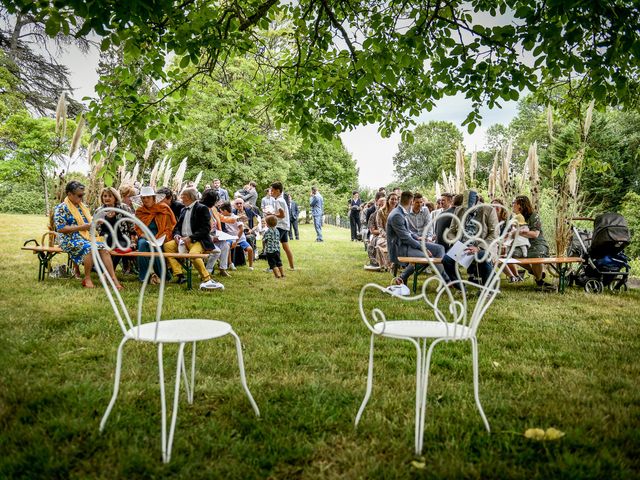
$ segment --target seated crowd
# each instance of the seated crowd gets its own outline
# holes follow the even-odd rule
[[[180,259],[173,255],[165,257],[142,256],[130,257],[109,254],[109,249],[124,255],[131,250],[150,253],[153,245],[162,245],[163,252],[172,253],[208,254],[207,258],[193,257],[189,258],[201,280],[200,289],[223,289],[224,285],[213,279],[216,266],[220,277],[230,277],[228,271],[246,263],[251,271],[258,254],[258,240],[263,237],[261,254],[269,263],[269,270],[278,278],[285,277],[279,252],[281,244],[286,254],[290,269],[294,269],[293,256],[288,241],[298,237],[298,206],[291,196],[284,192],[281,182],[272,183],[262,203],[263,209],[256,208],[258,197],[255,182],[249,182],[230,197],[228,191],[221,187],[220,180],[216,179],[201,192],[190,183],[178,194],[165,186],[156,191],[151,186],[121,186],[119,190],[108,186],[100,192],[100,205],[93,214],[109,207],[115,207],[136,216],[155,238],[145,238],[145,233],[131,222],[122,221],[123,213],[108,212],[98,227],[101,238],[98,244],[99,254],[117,289],[123,289],[114,271],[121,262],[124,273],[137,273],[139,281],[144,281],[150,270],[149,283],[160,284],[161,262],[168,262],[167,279],[174,278],[176,283],[187,282]],[[79,277],[79,265],[84,264],[83,287],[95,288],[90,275],[93,265],[91,250],[90,228],[93,216],[84,202],[85,186],[73,180],[66,185],[66,199],[54,208],[53,221],[61,249],[69,255]]]
[[[479,204],[484,204],[484,200],[473,189],[460,194],[443,193],[433,205],[421,194],[395,189],[388,194],[382,187],[371,201],[361,206],[359,219],[362,235],[369,260],[368,270],[392,271],[394,266],[401,267],[398,257],[423,257],[422,245],[423,235],[430,256],[442,259],[441,265],[437,267],[445,280],[454,282],[456,288],[458,264],[446,254],[452,245],[451,239],[456,236],[458,222],[453,221],[452,215],[461,220],[467,210]],[[509,227],[507,245],[501,245],[504,250],[513,242],[513,258],[536,258],[549,257],[549,248],[542,231],[542,222],[527,196],[520,195],[515,198],[509,207],[515,216],[516,226],[507,221],[507,210],[502,199],[494,199],[491,204],[478,207],[473,214],[474,228],[480,228],[480,236],[488,245]],[[485,283],[493,267],[479,245],[468,245],[467,253],[475,254],[478,259],[487,258],[487,261],[474,261],[467,269],[470,282]],[[524,265],[519,266],[531,273],[540,288],[549,289],[554,287],[544,281],[543,265]],[[510,282],[519,282],[523,280],[515,264],[508,264],[505,270]],[[414,265],[408,265],[394,282],[405,284],[414,271]]]

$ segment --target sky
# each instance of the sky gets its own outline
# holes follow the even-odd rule
[[[393,156],[397,153],[400,140],[400,133],[396,132],[388,138],[382,138],[377,129],[377,124],[370,124],[342,134],[341,137],[346,148],[353,156],[359,169],[359,185],[375,188],[392,183],[394,179],[393,170]],[[481,150],[486,144],[486,132],[489,126],[498,123],[507,124],[517,115],[517,101],[504,102],[501,109],[494,109],[482,108],[481,113],[483,120],[481,126],[477,127],[473,134],[469,134],[466,128],[461,125],[467,115],[471,110],[471,102],[465,99],[463,95],[444,98],[429,112],[425,112],[418,117],[417,123],[422,123],[433,120],[449,121],[456,125],[463,134],[463,142],[466,152]]]
[[[394,179],[393,170],[393,156],[397,153],[401,135],[397,131],[388,138],[382,138],[378,132],[376,123],[358,127],[352,131],[341,134],[342,141],[355,160],[359,171],[359,183],[361,187],[370,187],[375,188],[392,183]],[[517,114],[517,102],[504,102],[501,109],[480,109],[484,121],[471,135],[461,125],[471,108],[471,102],[465,99],[463,95],[444,98],[429,112],[424,112],[417,119],[418,123],[434,120],[451,121],[463,132],[465,150],[469,152],[475,149],[480,150],[485,146],[485,134],[488,127],[496,123],[508,124]],[[71,84],[75,90],[73,95],[77,100],[87,96],[94,96],[94,87],[98,79],[96,71],[98,63],[98,52],[94,50],[85,55],[77,49],[72,49],[62,54],[62,63],[66,64],[71,72]]]

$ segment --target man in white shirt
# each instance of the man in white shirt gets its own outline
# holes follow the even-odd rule
[[[275,214],[275,199],[271,195],[271,189],[269,188],[265,190],[265,195],[261,201],[261,206],[260,210],[265,218],[267,214]]]
[[[411,207],[407,214],[407,219],[411,232],[419,237],[423,237],[424,228],[431,222],[431,215],[428,209],[424,207],[424,200],[422,194],[418,193],[415,193]]]
[[[275,215],[278,220],[276,227],[280,235],[280,241],[283,249],[287,257],[290,269],[294,271],[294,266],[293,255],[288,242],[288,237],[290,226],[289,209],[283,194],[283,186],[281,182],[273,182],[270,191],[271,196],[274,200]]]

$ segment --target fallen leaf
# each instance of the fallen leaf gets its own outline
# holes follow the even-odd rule
[[[527,438],[540,441],[545,439],[545,431],[539,428],[530,428],[525,431],[524,436]]]
[[[492,363],[495,368],[496,366],[496,368],[501,366],[500,363],[496,362],[498,361],[493,361]]]
[[[424,469],[425,467],[425,462],[421,462],[414,460],[411,463],[412,466],[417,469]]]
[[[561,431],[554,428],[548,428],[545,433],[544,438],[546,440],[557,440],[561,438],[565,435],[565,433]]]

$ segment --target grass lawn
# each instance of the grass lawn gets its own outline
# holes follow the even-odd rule
[[[437,346],[430,379],[423,469],[414,466],[415,349],[409,343],[383,339],[377,342],[374,393],[357,432],[352,424],[365,391],[369,335],[357,311],[357,292],[369,280],[387,284],[390,275],[363,271],[366,256],[360,244],[349,242],[349,231],[326,226],[326,243],[315,244],[312,226],[301,226],[301,241],[292,243],[298,269],[281,282],[264,272],[265,262],[259,260],[253,273],[242,267],[225,281],[225,292],[186,292],[183,286],[171,285],[166,289],[165,316],[229,320],[244,343],[247,380],[263,415],[257,420],[240,386],[234,346],[230,337],[199,344],[194,406],[187,405],[183,389],[171,464],[161,464],[160,413],[156,349],[150,345],[126,345],[120,396],[102,435],[97,427],[111,395],[116,353],[121,334],[102,289],[84,290],[76,279],[50,279],[37,284],[37,263],[32,254],[18,250],[25,239],[39,237],[47,221],[39,216],[0,215],[0,366],[0,478],[283,478],[620,478],[639,478],[640,466],[640,293],[588,295],[575,288],[563,295],[535,292],[531,280],[516,286],[507,285],[479,328],[481,400],[493,431],[488,435],[473,402],[470,349],[468,343]],[[554,427],[566,433],[559,441],[542,442],[526,439],[522,432],[531,427]],[[165,347],[165,374],[171,381],[177,347]],[[133,299],[137,281],[125,277],[126,297]]]

